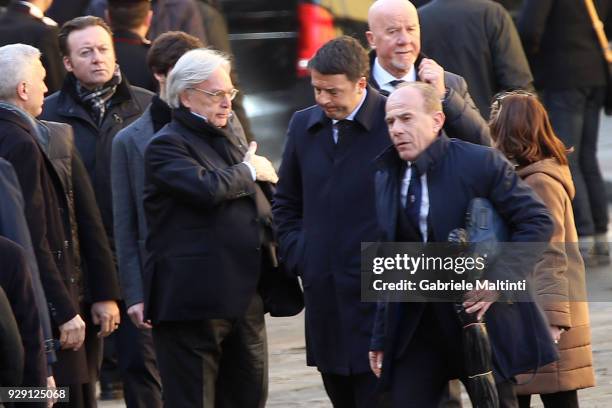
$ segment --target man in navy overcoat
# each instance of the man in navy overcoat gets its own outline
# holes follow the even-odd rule
[[[539,254],[534,243],[547,243],[553,229],[548,211],[532,190],[520,180],[510,163],[495,149],[449,138],[442,131],[445,118],[439,98],[434,87],[423,83],[409,83],[390,94],[386,107],[386,120],[393,145],[378,158],[375,180],[376,213],[382,241],[415,242],[446,242],[452,229],[465,228],[466,211],[472,198],[480,197],[488,199],[509,228],[509,243],[529,243],[531,250],[519,270],[506,269],[483,276],[490,279],[525,277],[529,272],[529,260],[536,262]],[[452,303],[396,303],[379,303],[377,311],[370,356],[373,371],[382,378],[382,386],[390,386],[392,407],[435,408],[439,404],[448,381],[454,379],[466,380],[461,328]],[[556,353],[544,320],[533,302],[490,302],[498,294],[482,292],[478,294],[469,294],[464,305],[468,313],[476,313],[479,319],[485,317],[491,342],[494,370],[501,407],[518,407],[510,379],[515,375],[541,366],[556,359]],[[510,270],[516,275],[501,277]],[[420,185],[418,194],[411,184]]]
[[[367,53],[357,41],[349,37],[339,37],[325,44],[310,61],[309,66],[317,105],[295,113],[290,123],[273,209],[278,235],[281,255],[287,268],[301,277],[304,289],[306,330],[307,364],[319,368],[327,393],[335,407],[374,407],[376,379],[369,369],[368,348],[376,304],[360,302],[360,242],[376,241],[377,232],[374,208],[374,158],[390,145],[384,120],[385,98],[367,84],[369,69]]]

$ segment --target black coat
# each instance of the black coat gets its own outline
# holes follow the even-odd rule
[[[489,118],[491,99],[499,91],[513,89],[532,89],[533,78],[515,26],[508,12],[500,5],[490,0],[435,0],[418,9],[421,32],[421,46],[424,53],[438,62],[444,69],[462,76],[466,81],[475,103],[484,118]]]
[[[60,212],[62,194],[60,182],[52,174],[52,168],[39,146],[30,123],[26,122],[21,116],[4,107],[0,107],[0,156],[12,164],[19,181],[24,199],[26,219],[29,229],[52,319],[52,325],[56,327],[73,318],[78,313],[78,286],[70,281],[73,276],[72,261],[69,252],[65,252],[64,243],[66,239],[64,227],[65,223]]]
[[[445,132],[452,135],[457,138],[481,145],[490,146],[491,142],[489,127],[483,118],[470,95],[466,81],[460,76],[444,70],[444,81],[448,91],[447,95],[443,103],[443,110],[446,117],[444,128]],[[370,53],[370,64],[371,72],[376,58],[376,53],[373,49]],[[380,89],[379,85],[371,74],[369,80],[369,84],[376,89]],[[418,67],[424,55],[420,55],[415,62],[415,67]],[[388,93],[383,90],[382,93],[386,95]],[[419,80],[417,71],[417,80]]]
[[[306,329],[307,363],[316,366],[321,372],[345,375],[370,371],[367,354],[375,308],[374,303],[360,303],[360,242],[376,241],[378,235],[374,207],[374,158],[391,143],[385,121],[385,98],[369,86],[366,98],[357,114],[344,151],[337,150],[332,138],[332,122],[317,105],[294,114],[289,126],[273,211],[278,231],[280,253],[288,268],[302,277],[306,306]]]
[[[0,236],[0,259],[2,259],[2,268],[0,268],[0,286],[7,295],[20,332],[24,352],[23,381],[14,385],[37,387],[42,387],[46,386],[47,369],[40,321],[33,290],[31,277],[24,250],[14,242]]]
[[[7,9],[6,13],[0,17],[0,46],[16,43],[28,44],[37,48],[42,52],[41,60],[46,72],[45,82],[48,89],[48,95],[60,89],[65,72],[60,53],[58,41],[58,26],[50,25],[35,17],[29,14],[29,7],[14,1]]]
[[[562,89],[597,86],[605,86],[607,79],[607,70],[602,52],[583,0],[524,0],[518,25],[520,35],[535,78],[535,84],[538,89]],[[594,0],[600,19],[610,24],[612,16],[612,0]]]
[[[2,287],[0,287],[0,382],[0,386],[15,386],[21,383],[23,377],[24,359],[24,351],[18,327],[9,301]]]
[[[228,138],[242,156],[246,150],[243,138],[239,138],[223,129],[214,127],[181,107],[173,111],[173,120],[158,132],[145,150],[145,177],[144,208],[148,229],[146,248],[150,256],[145,268],[144,284],[146,315],[154,322],[163,321],[242,317],[255,293],[260,279],[262,256],[271,250],[262,238],[262,222],[270,225],[272,220],[259,214],[256,204],[257,188],[249,169],[245,164],[231,161],[217,149],[223,138]],[[269,200],[271,186],[267,183],[257,183]]]
[[[76,92],[74,75],[68,74],[61,91],[55,93],[46,98],[41,119],[70,124],[74,131],[74,138],[75,144],[89,175],[93,187],[105,230],[114,250],[113,233],[112,200],[110,168],[112,141],[117,132],[131,123],[139,117],[150,102],[153,94],[141,88],[130,86],[125,77],[118,87],[112,98],[101,126],[97,125],[88,111],[79,101]]]
[[[73,246],[69,196],[75,192],[66,194],[60,176],[41,148],[33,129],[34,121],[28,122],[21,116],[3,106],[0,110],[0,155],[12,164],[18,177],[24,198],[26,216],[40,272],[41,279],[49,307],[55,338],[59,338],[59,326],[71,319],[78,313],[85,317],[86,312],[80,308],[84,299],[81,283],[85,281],[80,269],[78,260],[79,250]],[[57,353],[58,361],[54,366],[54,375],[58,384],[71,384],[84,383],[89,381],[85,348],[81,347],[78,351],[62,350]],[[104,284],[112,285],[112,281],[94,284],[96,290],[101,291],[109,287]],[[102,300],[112,299],[117,297],[104,295]],[[96,230],[86,229],[82,232],[88,234]]]
[[[129,80],[130,84],[155,92],[157,91],[157,83],[147,63],[147,54],[151,46],[150,41],[145,41],[138,35],[127,30],[115,30],[113,33],[113,39],[117,62],[121,69],[122,74]]]
[[[30,233],[25,215],[23,196],[19,182],[12,165],[4,159],[0,157],[0,234],[21,246],[25,251],[32,280],[34,294],[43,332],[47,361],[50,365],[56,361],[56,356],[53,344],[54,340],[46,297],[42,284]]]

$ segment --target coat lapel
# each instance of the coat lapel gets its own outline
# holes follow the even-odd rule
[[[152,137],[154,130],[149,106],[143,113],[143,115],[139,119],[134,122],[132,127],[130,130],[133,135],[133,140],[139,153],[143,158],[147,146]]]

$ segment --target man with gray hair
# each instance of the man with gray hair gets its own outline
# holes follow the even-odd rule
[[[40,52],[35,48],[21,43],[0,47],[0,70],[3,74],[0,78],[0,156],[8,161],[13,167],[17,176],[24,199],[24,210],[50,312],[54,329],[59,330],[61,347],[73,354],[78,354],[85,337],[85,323],[75,305],[74,298],[64,279],[67,271],[63,270],[55,251],[63,248],[64,235],[62,227],[52,223],[61,217],[57,212],[57,197],[48,168],[48,164],[37,143],[35,117],[41,113],[44,95],[48,88],[44,85],[45,71],[40,60]]]
[[[172,120],[152,139],[145,152],[144,210],[149,230],[145,247],[149,253],[144,277],[145,315],[151,322],[166,407],[264,407],[267,396],[267,351],[263,301],[258,288],[276,262],[273,239],[270,200],[277,175],[269,160],[256,154],[257,143],[251,142],[247,150],[244,134],[232,111],[232,101],[237,93],[230,79],[230,63],[225,55],[209,49],[197,49],[184,53],[167,76],[166,91],[168,103],[172,109]]]
[[[114,300],[118,298],[118,286],[113,267],[112,256],[103,228],[100,214],[95,204],[94,194],[85,169],[76,152],[70,127],[64,124],[39,121],[35,119],[42,111],[45,71],[40,61],[40,52],[31,46],[17,44],[0,47],[0,69],[5,75],[0,82],[0,156],[12,164],[23,194],[25,213],[55,334],[59,334],[59,345],[63,348],[57,352],[57,361],[53,366],[53,375],[58,386],[70,386],[70,407],[95,406],[95,381],[100,338],[107,336],[115,330],[119,323],[119,311]],[[101,325],[96,337],[93,325]]]

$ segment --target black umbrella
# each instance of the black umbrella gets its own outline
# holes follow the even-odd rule
[[[493,374],[492,357],[491,347],[485,323],[476,319],[476,313],[468,314],[462,305],[457,303],[455,307],[462,325],[462,336],[464,363],[466,378],[464,384],[474,408],[499,408],[499,402],[497,390]]]
[[[474,408],[499,408],[499,399],[493,373],[491,346],[485,323],[477,319],[476,313],[468,314],[461,303],[454,303],[455,310],[462,326],[462,337],[464,364],[466,375],[465,386]],[[462,228],[451,231],[448,238],[449,242],[456,243],[469,249],[469,240],[468,233]]]

